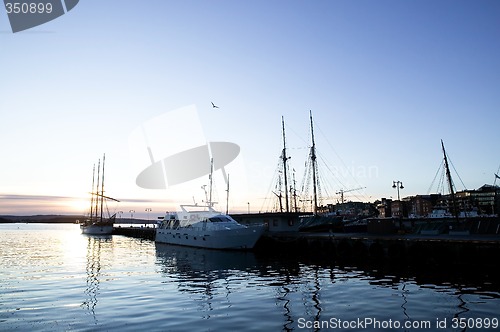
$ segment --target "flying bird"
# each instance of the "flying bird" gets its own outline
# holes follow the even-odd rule
[[[213,108],[220,108],[217,106],[212,102],[211,101]]]

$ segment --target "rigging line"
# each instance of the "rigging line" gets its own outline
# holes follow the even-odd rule
[[[320,126],[319,127],[315,121],[316,128],[317,127],[324,138],[326,142],[330,147],[334,153],[340,161],[344,168],[347,170],[349,169],[343,160],[336,151],[333,147],[333,145],[331,144],[326,136],[322,130]],[[361,186],[360,184],[351,172],[348,172],[348,173],[353,179],[355,183],[359,186]]]
[[[305,144],[305,147],[298,147],[292,148],[288,147],[288,149],[303,149],[307,148],[308,149],[310,148],[309,143],[309,141],[304,138],[300,135],[292,128],[287,124],[289,123],[285,123],[285,126],[287,130],[287,132],[291,132],[297,136],[297,138]]]
[[[326,167],[330,172],[333,176],[334,180],[338,182],[340,184],[339,187],[347,189],[348,187],[341,181],[339,177],[337,177],[333,171],[328,165],[326,161],[324,160],[322,155],[320,155],[320,157]],[[359,200],[362,201],[367,199],[368,198],[366,194],[367,193],[360,192],[360,193],[362,197],[360,197],[357,195],[352,195],[355,197]],[[362,186],[358,184],[360,183],[356,183],[360,186]],[[323,179],[325,178],[324,176]]]
[[[445,193],[445,185],[446,179],[445,181],[446,175],[446,173],[444,165],[441,172],[440,181],[438,184],[438,193]]]
[[[444,161],[442,159],[440,163],[440,164],[437,170],[433,180],[432,181],[430,186],[427,192],[427,194],[430,194],[431,191],[435,181],[440,171],[443,166]]]
[[[465,185],[457,171],[452,161],[449,156],[447,156],[449,161],[451,164],[455,172],[463,186],[466,191],[467,189]],[[456,186],[455,189],[456,191]]]
[[[272,193],[273,188],[273,184],[275,188],[277,186],[277,182],[279,171],[281,167],[281,164],[279,160],[276,168],[268,188],[266,195],[266,197],[263,202],[261,208],[261,210],[264,210],[265,205],[268,204],[269,204],[269,200],[273,200],[268,197],[273,197],[273,196],[269,194]]]

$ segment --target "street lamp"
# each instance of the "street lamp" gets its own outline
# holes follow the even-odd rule
[[[135,213],[135,210],[129,210],[129,213],[131,213],[131,219],[133,219],[133,213]]]
[[[393,184],[392,188],[397,188],[398,198],[398,202],[400,199],[400,191],[398,190],[403,189],[404,189],[404,187],[401,181],[393,181]]]

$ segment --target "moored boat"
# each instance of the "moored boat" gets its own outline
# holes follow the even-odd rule
[[[95,167],[94,165],[93,175],[91,197],[90,211],[88,217],[82,222],[80,222],[80,227],[82,234],[95,235],[112,235],[114,223],[116,216],[116,214],[108,216],[104,216],[104,206],[106,201],[110,200],[118,202],[120,201],[110,197],[104,196],[104,168],[105,156],[103,156],[102,171],[102,178],[100,183],[100,159],[98,165],[97,183],[95,186]]]
[[[264,225],[247,226],[239,223],[228,215],[221,214],[213,208],[214,204],[211,199],[212,184],[210,180],[210,197],[206,200],[206,205],[181,205],[181,211],[174,213],[168,213],[158,225],[155,238],[156,242],[171,244],[214,249],[252,249],[260,238],[264,231]],[[212,179],[212,170],[209,178]],[[194,208],[190,211],[186,208]]]
[[[200,210],[188,211],[186,207],[200,207],[196,205],[181,205],[182,212],[169,214],[159,224],[156,230],[156,242],[205,248],[218,249],[252,249],[259,239],[264,231],[264,225],[248,226],[240,224],[230,216],[221,214],[208,205],[206,206],[207,210],[199,211]]]

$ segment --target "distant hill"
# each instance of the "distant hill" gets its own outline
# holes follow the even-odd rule
[[[5,215],[0,217],[0,223],[16,223],[20,222],[27,223],[74,223],[78,220],[85,218],[83,215],[45,215],[23,216],[17,216]]]

